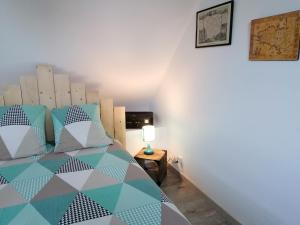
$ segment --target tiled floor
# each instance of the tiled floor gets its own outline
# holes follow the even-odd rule
[[[168,174],[161,186],[161,188],[176,205],[181,211],[189,220],[193,225],[238,225],[239,223],[237,222],[223,210],[216,205],[209,199],[199,190],[190,182],[182,176],[172,167],[168,165]]]

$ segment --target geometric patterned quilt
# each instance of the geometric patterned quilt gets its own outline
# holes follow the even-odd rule
[[[107,225],[189,225],[188,221],[155,183],[126,151],[122,150],[118,142],[103,148],[94,148],[62,153],[54,153],[7,161],[0,161],[0,224],[25,225],[52,225],[61,224],[94,225],[98,224]]]

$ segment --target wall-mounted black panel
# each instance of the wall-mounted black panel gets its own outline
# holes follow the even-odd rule
[[[126,112],[126,129],[140,129],[145,125],[153,125],[153,112]]]

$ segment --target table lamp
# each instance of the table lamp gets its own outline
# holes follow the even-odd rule
[[[151,142],[154,141],[155,137],[155,127],[151,125],[145,125],[147,126],[143,126],[142,131],[143,129],[143,141],[146,142]],[[147,146],[148,147],[144,150],[144,154],[149,155],[155,154],[154,153],[154,152],[150,145],[150,143],[148,143]]]

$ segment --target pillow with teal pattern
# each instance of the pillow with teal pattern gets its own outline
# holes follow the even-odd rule
[[[0,160],[5,160],[18,158],[30,156],[39,154],[47,152],[46,146],[45,129],[45,117],[46,107],[39,105],[14,105],[10,106],[1,106],[0,109]]]
[[[84,105],[78,105],[68,106],[52,110],[52,117],[54,126],[55,140],[55,152],[64,152],[93,147],[103,147],[112,144],[112,139],[107,136],[100,119],[99,105],[93,104],[86,104]]]

